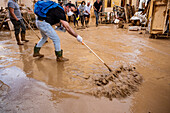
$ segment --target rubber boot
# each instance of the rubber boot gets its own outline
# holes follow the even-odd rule
[[[41,48],[42,47],[36,47],[36,44],[34,47],[34,52],[33,57],[41,57],[39,58],[44,57],[44,55],[39,53],[39,52]]]
[[[18,45],[24,45],[23,42],[22,44],[19,38],[19,34],[17,35],[15,35],[17,42]]]
[[[25,33],[21,33],[21,41],[29,42],[29,40],[26,40],[25,37]]]
[[[55,53],[57,57],[56,61],[61,62],[68,61],[69,59],[63,57],[63,50],[59,51],[55,51]]]

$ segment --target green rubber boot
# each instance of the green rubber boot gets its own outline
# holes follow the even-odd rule
[[[68,59],[63,57],[63,50],[59,51],[55,51],[55,53],[57,57],[56,61],[58,62],[62,62],[70,60]]]
[[[39,58],[44,57],[44,55],[39,53],[39,52],[41,48],[42,47],[36,47],[36,44],[34,47],[34,52],[33,57],[41,57]]]

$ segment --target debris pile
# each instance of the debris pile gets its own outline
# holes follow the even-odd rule
[[[14,30],[13,24],[12,23],[9,18],[9,14],[8,7],[5,8],[5,9],[2,7],[1,6],[0,13],[0,30],[12,30],[10,31]],[[20,4],[20,8],[23,19],[29,23],[31,27],[36,29],[37,28],[35,24],[35,19],[36,21],[35,17],[36,18],[34,13],[30,8],[25,6],[24,4]],[[29,28],[28,24],[25,22],[26,27]]]
[[[105,97],[110,99],[111,101],[113,97],[114,98],[124,98],[131,95],[133,92],[137,91],[140,84],[141,84],[143,80],[142,75],[137,72],[135,67],[127,66],[120,66],[119,68],[115,70],[116,71],[111,74],[107,75],[94,76],[96,77],[91,78],[91,80],[93,84],[94,88],[90,91],[90,94],[95,96],[98,97]]]
[[[141,31],[139,34],[143,34],[141,33],[142,31],[144,29],[140,28],[142,27],[145,29],[145,33],[149,33],[150,35],[149,39],[150,38],[157,38],[162,37],[169,38],[170,34],[169,29],[169,24],[170,18],[169,20],[170,8],[170,1],[164,0],[151,0],[146,2],[144,7],[141,9],[136,9],[136,11],[135,11],[133,6],[129,3],[130,4],[125,4],[124,7],[119,7],[119,10],[118,10],[113,7],[114,17],[115,18],[114,23],[117,24],[118,24],[118,28],[122,28],[127,29],[130,31]],[[117,7],[119,6],[114,5]],[[121,16],[119,15],[122,14]],[[143,2],[142,0],[141,2]]]

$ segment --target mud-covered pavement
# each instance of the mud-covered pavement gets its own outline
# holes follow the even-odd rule
[[[70,60],[67,62],[57,64],[54,52],[54,47],[51,40],[43,46],[40,52],[46,56],[40,59],[32,57],[34,44],[38,42],[38,39],[31,30],[27,30],[26,38],[31,41],[21,46],[17,45],[13,35],[9,32],[0,32],[0,79],[5,85],[1,91],[0,104],[0,112],[3,113],[9,112],[26,113],[100,113],[145,113],[151,112],[152,113],[168,113],[170,110],[169,106],[170,104],[170,59],[170,39],[149,39],[147,34],[140,34],[137,32],[131,32],[124,29],[117,29],[115,25],[102,25],[98,27],[92,26],[86,29],[76,31],[84,38],[84,42],[89,46],[114,70],[120,65],[129,64],[136,67],[137,71],[143,76],[143,83],[139,86],[139,90],[128,97],[119,99],[115,98],[111,101],[106,97],[97,98],[86,93],[91,87],[90,83],[83,78],[101,75],[105,75],[109,73],[108,69],[84,46],[77,42],[76,39],[66,33],[56,31],[60,37],[62,49],[64,50],[64,56]],[[40,35],[39,30],[35,31]]]

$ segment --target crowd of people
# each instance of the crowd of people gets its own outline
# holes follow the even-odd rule
[[[78,42],[83,43],[83,38],[79,35],[70,27],[69,23],[71,20],[71,16],[75,17],[74,18],[74,23],[75,27],[79,25],[78,24],[79,18],[80,20],[83,28],[84,26],[84,22],[86,27],[88,27],[89,20],[90,16],[90,11],[92,7],[92,6],[89,1],[86,6],[85,0],[84,2],[83,0],[79,6],[74,5],[71,2],[63,5],[63,3],[56,3],[50,0],[39,0],[34,6],[34,12],[37,16],[36,23],[37,28],[39,29],[42,36],[38,43],[34,46],[34,50],[33,57],[44,57],[44,55],[39,53],[41,48],[47,40],[49,37],[53,42],[55,50],[56,60],[59,62],[68,61],[68,59],[63,57],[63,51],[60,44],[60,39],[52,25],[60,24],[59,28],[60,27],[64,28],[69,34],[76,38]],[[22,17],[20,9],[18,4],[18,0],[9,0],[8,3],[9,17],[14,26],[16,40],[18,45],[22,45],[24,44],[20,41],[30,42],[25,37],[26,33],[26,29],[24,21]],[[94,4],[94,8],[96,17],[96,28],[98,25],[98,15],[101,10],[102,5],[100,1],[101,0],[97,0]],[[19,37],[20,32],[20,28],[21,30],[21,41]],[[68,21],[67,23],[66,17],[66,13],[68,16]]]
[[[92,6],[89,1],[88,3],[87,1],[87,6],[85,1],[82,1],[80,5],[78,6],[75,5],[70,2],[66,4],[60,3],[56,3],[50,0],[40,0],[34,4],[34,12],[37,16],[36,23],[37,28],[39,29],[42,36],[38,43],[34,46],[34,50],[33,57],[44,57],[44,55],[39,53],[41,48],[47,40],[49,37],[53,42],[55,50],[56,60],[59,62],[68,61],[68,59],[63,57],[63,51],[60,44],[60,39],[52,25],[60,24],[59,28],[64,28],[69,34],[76,38],[78,42],[83,43],[83,38],[79,35],[70,27],[69,23],[71,20],[71,16],[75,17],[74,18],[74,23],[75,27],[79,25],[78,24],[79,18],[80,20],[83,28],[84,26],[84,22],[86,27],[88,27],[89,20],[90,16],[90,11],[92,7]],[[9,17],[14,26],[16,40],[18,45],[23,45],[22,41],[28,42],[30,41],[25,38],[26,32],[26,28],[21,13],[19,6],[17,2],[19,0],[9,0],[8,3]],[[94,4],[94,10],[96,17],[96,28],[98,25],[98,17],[102,7],[100,0],[97,0]],[[19,37],[20,32],[20,28],[21,30],[21,41]],[[66,13],[68,16],[68,20],[66,20]]]
[[[79,26],[78,23],[78,22],[80,19],[81,27],[85,28],[83,27],[87,27],[88,29],[89,25],[89,22],[91,14],[92,5],[89,0],[87,3],[84,1],[83,0],[79,6],[78,7],[77,3],[75,3],[76,9],[74,12],[70,11],[67,13],[68,19],[67,21],[70,23],[71,22],[71,18],[73,18],[74,26],[75,27]],[[102,2],[100,0],[96,0],[96,1],[93,5],[94,13],[96,17],[96,27],[98,26],[99,14],[102,10]],[[63,6],[63,4],[61,1],[60,5]],[[71,1],[68,2],[71,3]]]

